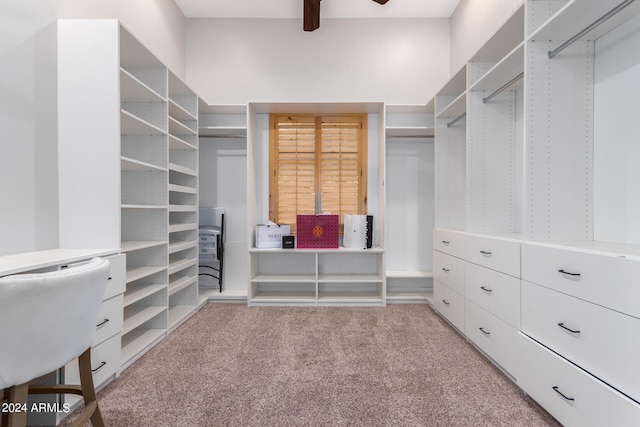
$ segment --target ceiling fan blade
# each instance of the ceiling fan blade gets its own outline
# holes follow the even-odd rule
[[[320,22],[320,0],[304,0],[304,8],[303,27],[304,31],[313,31],[319,28]]]
[[[372,0],[375,1],[375,2],[380,4],[383,5],[385,4],[389,1],[387,0]]]

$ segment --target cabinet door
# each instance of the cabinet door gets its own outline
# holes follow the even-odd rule
[[[564,357],[632,397],[640,401],[640,370],[637,365],[640,358],[640,319],[625,315],[531,283],[522,281],[522,331]]]

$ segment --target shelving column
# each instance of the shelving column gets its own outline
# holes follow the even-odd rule
[[[168,273],[167,269],[168,177],[167,160],[168,144],[167,68],[150,53],[129,33],[121,26],[120,33],[121,160],[121,249],[127,256],[126,291],[124,297],[124,323],[122,341],[122,367],[127,367],[148,348],[164,337],[167,329],[167,291]]]
[[[169,238],[168,252],[169,256],[169,286],[168,290],[169,298],[168,308],[169,324],[169,332],[195,312],[198,306],[198,157],[198,97],[179,78],[169,71],[169,161],[168,165],[169,181],[168,187],[169,211],[169,222],[168,226]]]

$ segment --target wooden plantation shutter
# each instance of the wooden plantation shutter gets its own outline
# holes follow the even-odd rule
[[[292,233],[295,233],[296,214],[310,214],[328,212],[340,215],[341,230],[345,214],[366,214],[366,174],[366,114],[318,116],[271,114],[270,156],[270,220],[280,224],[288,224],[292,226]]]

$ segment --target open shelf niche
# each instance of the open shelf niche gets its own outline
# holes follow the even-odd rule
[[[248,103],[248,135],[247,158],[248,168],[247,221],[246,228],[249,239],[249,252],[248,305],[310,305],[315,306],[336,305],[386,306],[385,243],[385,176],[384,111],[382,103]],[[254,242],[255,225],[268,221],[268,209],[269,113],[368,113],[368,214],[374,216],[373,249],[356,250],[342,247],[338,249],[257,249]]]
[[[387,180],[386,193],[387,242],[386,253],[387,302],[400,302],[405,303],[430,301],[433,293],[433,276],[432,249],[434,219],[434,102],[423,105],[385,105],[386,158],[385,163]]]

